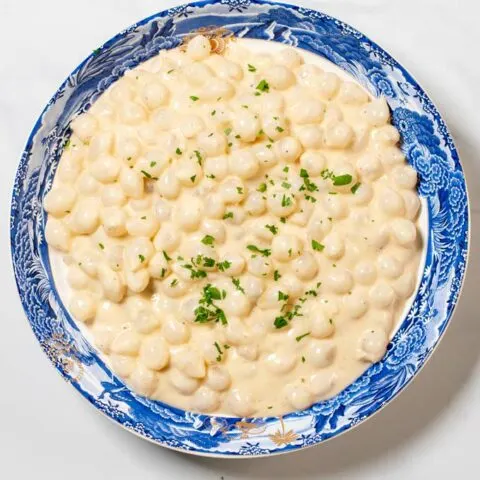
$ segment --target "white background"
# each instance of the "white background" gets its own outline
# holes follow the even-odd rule
[[[392,404],[359,428],[324,445],[287,456],[250,460],[227,460],[205,459],[175,453],[148,443],[119,428],[95,411],[56,372],[40,349],[25,319],[15,287],[11,266],[8,235],[11,188],[19,157],[31,128],[48,100],[68,74],[86,55],[123,28],[162,9],[183,3],[179,1],[129,0],[83,0],[79,2],[60,0],[0,0],[0,219],[0,270],[1,274],[0,329],[0,477],[5,480],[22,479],[211,479],[383,479],[478,478],[478,430],[480,426],[480,331],[478,279],[480,273],[478,224],[480,219],[480,158],[479,54],[480,36],[478,2],[465,0],[304,0],[297,3],[324,11],[349,23],[383,46],[412,73],[430,94],[444,116],[456,140],[469,183],[473,228],[470,267],[463,295],[453,322],[434,356],[411,386]]]

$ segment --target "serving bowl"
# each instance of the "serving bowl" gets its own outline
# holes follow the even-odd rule
[[[315,445],[344,432],[368,418],[398,395],[410,382],[436,347],[451,318],[460,293],[467,261],[469,236],[469,208],[464,175],[453,141],[443,120],[430,99],[408,72],[380,47],[351,27],[320,12],[283,4],[254,0],[207,0],[170,9],[134,24],[94,51],[65,81],[51,99],[35,125],[26,145],[15,180],[11,212],[11,244],[14,270],[21,299],[29,322],[42,348],[62,376],[95,407],[123,427],[160,445],[195,454],[226,457],[261,456],[288,452]],[[424,231],[424,264],[419,274],[419,285],[410,307],[390,343],[385,356],[335,397],[315,404],[310,408],[279,417],[237,418],[192,413],[135,394],[108,366],[78,328],[64,306],[53,281],[49,253],[44,234],[45,216],[42,206],[44,194],[49,191],[62,150],[69,135],[69,122],[77,113],[86,111],[105,89],[130,69],[165,49],[177,47],[195,32],[201,32],[210,37],[218,50],[234,37],[271,40],[298,47],[325,57],[351,75],[374,95],[386,97],[392,112],[392,120],[402,136],[402,150],[419,175],[419,191],[426,219]]]

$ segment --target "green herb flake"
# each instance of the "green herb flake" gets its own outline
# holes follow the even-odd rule
[[[182,155],[182,150],[178,147],[177,146],[175,153],[178,155]]]
[[[274,280],[277,281],[281,278],[281,275],[278,270],[275,270],[274,273]]]
[[[289,167],[287,166],[283,168],[283,172],[288,173],[289,171]]]
[[[281,217],[280,220],[281,223],[285,224],[286,222],[286,218],[285,217]]]
[[[203,159],[201,154],[200,151],[196,150],[194,152],[197,159],[198,164],[201,166],[202,166],[202,163]]]
[[[200,298],[198,307],[194,310],[195,317],[194,321],[198,323],[219,322],[227,326],[228,322],[224,311],[214,304],[214,300],[222,300],[226,295],[225,291],[220,292],[218,288],[208,283],[203,289],[202,297]]]
[[[282,316],[280,316],[275,318],[274,323],[275,328],[280,329],[288,325],[288,321]]]
[[[278,301],[288,301],[289,297],[290,296],[286,294],[281,291],[278,291]]]
[[[244,192],[243,193],[243,188],[241,187],[236,187],[236,189],[238,193],[239,194],[243,194]]]
[[[352,186],[350,190],[351,190],[352,194],[355,194],[361,185],[362,184],[357,182],[356,184]]]
[[[104,244],[102,243],[98,243],[99,248],[102,250],[106,249],[105,248]]]
[[[230,135],[231,131],[232,133],[232,128],[226,128],[224,131],[224,132],[226,136]]]
[[[224,220],[229,218],[233,218],[234,216],[233,212],[226,212],[223,216],[223,218]]]
[[[216,112],[216,110],[214,110],[211,112],[211,116],[215,116]]]
[[[296,337],[295,339],[298,343],[299,342],[304,338],[310,335],[311,333],[312,332],[309,332],[305,333]]]
[[[250,64],[247,64],[248,68],[248,71],[253,73],[257,71],[256,67]]]
[[[302,355],[301,359],[302,363],[305,363],[306,360],[304,355],[303,357]]]
[[[201,241],[203,244],[208,245],[213,245],[215,240],[215,238],[213,236],[209,235],[205,235]]]
[[[164,257],[167,262],[172,260],[172,259],[167,253],[164,249],[162,252]]]
[[[245,290],[243,288],[240,283],[240,280],[236,278],[232,278],[232,282],[236,288],[238,290],[244,294],[245,294]]]
[[[352,181],[352,175],[348,174],[344,174],[339,176],[334,176],[333,181],[333,185],[336,186],[342,186],[350,184]]]
[[[261,91],[259,92],[264,92],[268,93],[270,88],[268,82],[264,79],[262,79],[258,84],[255,89]]]
[[[145,256],[141,254],[138,255],[138,256],[141,263],[143,263],[145,260]]]
[[[224,262],[217,262],[217,268],[222,272],[223,272],[229,268],[230,268],[231,264],[231,262],[227,260],[222,261]]]
[[[196,178],[196,175],[194,175],[190,177],[191,182],[194,183]]]
[[[199,100],[199,97],[195,96],[194,97],[193,95],[189,97],[191,100],[195,102]]]
[[[266,183],[262,183],[258,186],[257,191],[263,193],[267,190],[267,186]]]
[[[291,197],[288,196],[284,194],[282,198],[281,205],[283,207],[287,207],[292,205],[292,201]]]
[[[280,133],[284,132],[284,128],[283,128],[279,126],[277,126],[276,129],[276,131]]]
[[[178,283],[178,280],[177,279],[173,279],[170,284],[170,287],[174,288]]]
[[[318,251],[320,252],[324,250],[325,246],[317,241],[313,239],[312,240],[311,244],[313,249],[313,250]]]
[[[269,249],[261,249],[258,247],[254,245],[247,245],[247,249],[255,253],[257,253],[263,256],[267,257],[271,255],[271,250]]]
[[[286,189],[290,189],[291,188],[291,184],[285,181],[283,182],[282,182],[281,186]]]
[[[278,232],[278,227],[277,227],[274,225],[272,225],[266,224],[265,227],[267,229],[274,235],[276,235]]]
[[[146,178],[151,179],[153,178],[151,174],[148,172],[144,170],[141,170],[141,172]]]

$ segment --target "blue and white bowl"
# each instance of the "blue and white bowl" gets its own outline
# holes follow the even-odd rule
[[[347,430],[365,420],[389,402],[407,386],[437,345],[450,320],[462,286],[467,260],[469,236],[469,209],[464,175],[454,143],[442,118],[427,95],[406,70],[377,45],[351,27],[322,13],[304,8],[256,0],[207,0],[170,9],[139,22],[120,33],[87,58],[58,89],[36,123],[26,145],[15,180],[11,212],[11,246],[17,285],[27,317],[41,346],[61,375],[93,405],[120,425],[160,445],[195,454],[230,457],[267,455],[287,452],[318,444]],[[323,56],[352,75],[374,95],[385,95],[391,108],[393,122],[402,135],[402,150],[420,178],[419,191],[428,214],[428,225],[424,236],[426,255],[418,291],[406,316],[388,347],[386,356],[335,397],[284,417],[240,418],[212,416],[187,412],[135,394],[108,367],[78,329],[64,307],[53,282],[44,232],[45,216],[42,206],[44,195],[50,188],[64,143],[69,133],[69,122],[77,113],[86,111],[107,87],[129,69],[157,54],[159,50],[178,46],[184,37],[199,29],[212,26],[222,27],[237,36],[275,41],[299,47]]]

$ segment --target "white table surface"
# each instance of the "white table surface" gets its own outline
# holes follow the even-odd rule
[[[0,478],[5,479],[184,479],[381,479],[478,478],[478,430],[480,426],[480,331],[478,278],[480,274],[479,239],[480,203],[480,150],[479,55],[480,35],[478,2],[463,0],[302,0],[297,3],[324,11],[351,24],[384,47],[411,72],[430,94],[445,117],[458,146],[469,183],[473,227],[470,266],[464,292],[453,322],[439,348],[417,379],[396,401],[360,427],[321,446],[290,455],[268,459],[232,460],[205,459],[180,454],[149,444],[118,427],[91,408],[56,372],[40,349],[24,317],[14,282],[9,252],[8,225],[11,189],[20,154],[31,128],[47,101],[67,75],[87,54],[124,27],[157,11],[184,2],[144,0],[83,0],[79,3],[60,0],[0,0],[0,216],[3,220],[0,230],[0,270],[2,274],[0,310]]]

